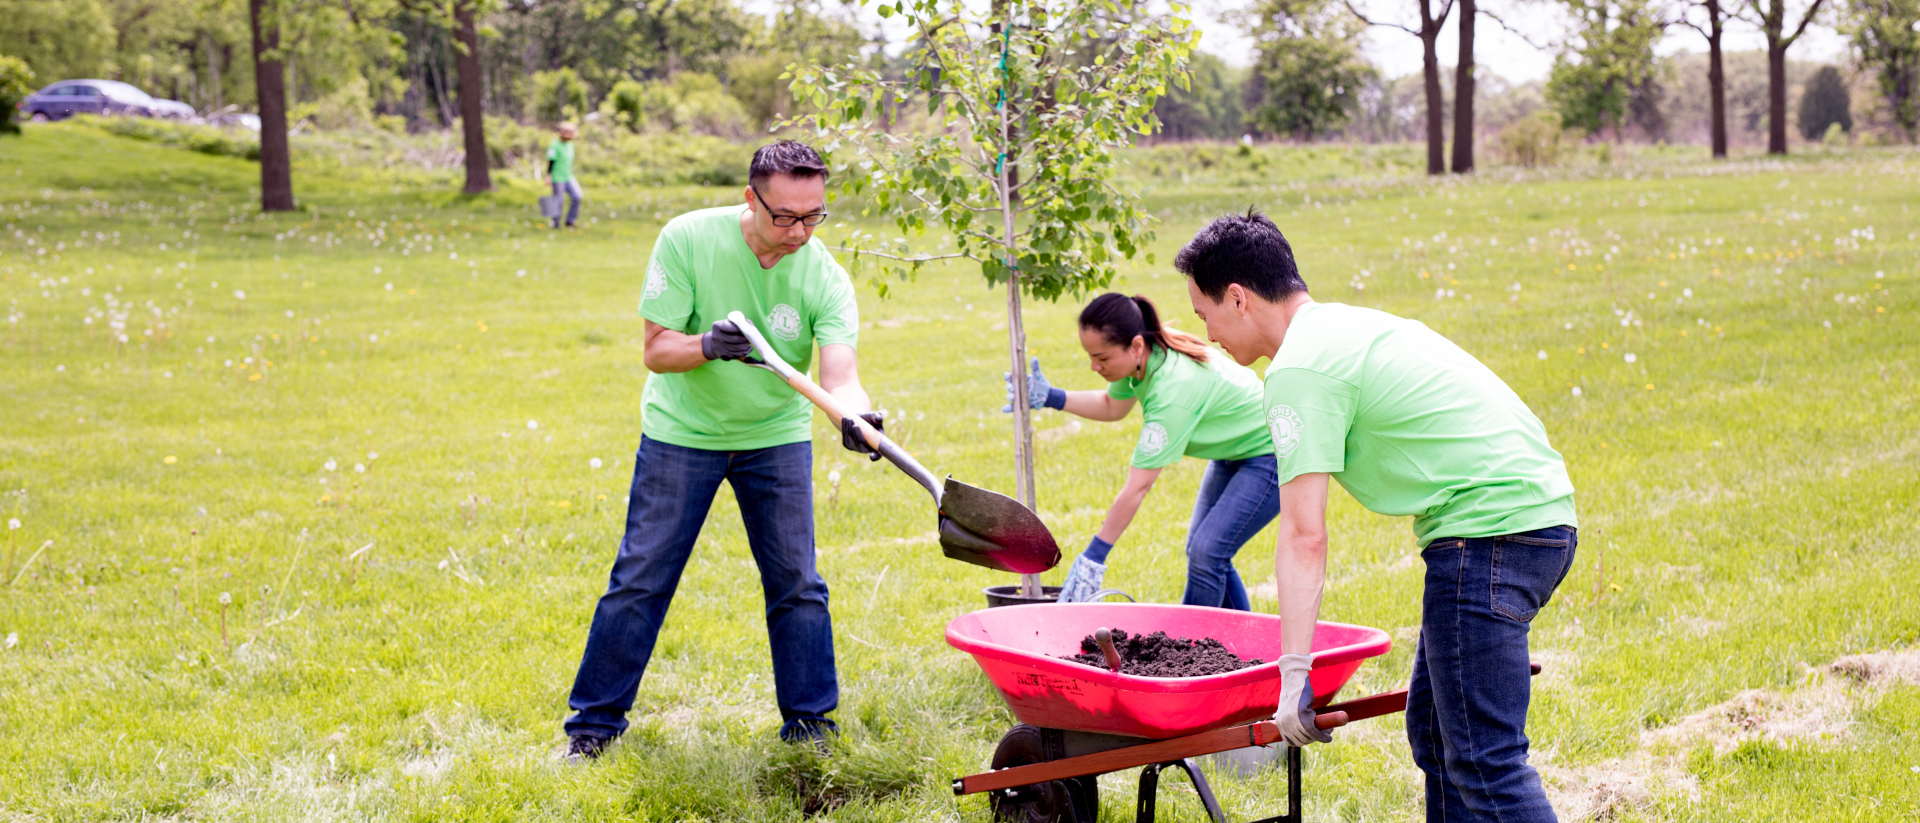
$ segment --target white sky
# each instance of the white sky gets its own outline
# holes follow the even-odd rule
[[[1483,16],[1477,27],[1476,62],[1484,70],[1514,83],[1545,79],[1554,61],[1550,48],[1538,48]],[[1253,0],[1190,0],[1197,23],[1203,33],[1201,49],[1243,68],[1253,61],[1253,43],[1244,31],[1221,20],[1222,15],[1244,7]],[[1482,7],[1497,14],[1536,43],[1551,47],[1567,28],[1556,4],[1513,0],[1482,0]],[[1369,29],[1363,49],[1365,56],[1392,77],[1416,74],[1421,71],[1421,48],[1417,37],[1389,26]],[[1812,26],[1790,52],[1792,60],[1837,62],[1846,56],[1846,41],[1830,26]],[[1406,24],[1417,23],[1417,0],[1353,0],[1355,6],[1377,21],[1390,20]],[[1705,51],[1704,39],[1691,29],[1676,25],[1656,48],[1662,54]],[[1764,49],[1764,37],[1750,26],[1737,22],[1730,25],[1722,47],[1729,51]],[[899,43],[907,34],[897,18],[883,22],[874,12],[872,3],[860,1],[858,14],[865,27],[882,26],[890,42]],[[1442,33],[1439,45],[1441,63],[1452,64],[1457,50],[1454,13]],[[768,15],[778,9],[778,0],[744,0],[746,9]]]
[[[1476,29],[1476,64],[1513,83],[1544,79],[1553,64],[1552,52],[1530,44],[1483,16]],[[1252,41],[1242,30],[1220,21],[1221,13],[1245,7],[1250,0],[1195,0],[1194,12],[1203,34],[1201,49],[1219,56],[1235,66],[1246,66],[1252,62]],[[1377,27],[1369,31],[1363,52],[1390,77],[1418,73],[1421,69],[1421,48],[1417,37],[1392,27]],[[1566,31],[1564,20],[1553,5],[1540,3],[1483,2],[1481,7],[1492,10],[1536,43],[1549,45]],[[1839,60],[1846,52],[1845,40],[1830,27],[1814,26],[1793,48],[1789,56],[1796,60]],[[1354,0],[1354,5],[1377,21],[1389,20],[1417,27],[1417,0]],[[1705,51],[1705,40],[1692,30],[1683,26],[1672,29],[1657,49],[1663,54]],[[1729,51],[1763,49],[1766,41],[1758,31],[1737,22],[1730,27],[1722,46]],[[1454,63],[1456,15],[1451,15],[1439,41],[1441,63]]]

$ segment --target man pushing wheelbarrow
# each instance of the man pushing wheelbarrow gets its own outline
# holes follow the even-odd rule
[[[1174,266],[1188,277],[1190,299],[1210,338],[1243,366],[1268,356],[1263,413],[1278,456],[1281,508],[1275,563],[1282,641],[1279,733],[1295,747],[1331,739],[1315,725],[1307,682],[1329,553],[1325,516],[1329,477],[1371,511],[1409,517],[1427,569],[1420,636],[1405,706],[1412,756],[1425,775],[1428,820],[1521,823],[1556,820],[1536,773],[1527,763],[1528,743],[1524,730],[1529,701],[1528,627],[1572,567],[1577,541],[1574,491],[1561,456],[1550,447],[1543,424],[1498,376],[1456,345],[1419,322],[1368,309],[1313,301],[1282,232],[1262,214],[1217,218],[1179,252]]]

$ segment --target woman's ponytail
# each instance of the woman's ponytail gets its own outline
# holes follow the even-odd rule
[[[1116,293],[1105,293],[1092,300],[1079,315],[1080,328],[1098,330],[1111,345],[1128,347],[1135,337],[1140,337],[1152,348],[1172,349],[1199,362],[1207,362],[1208,348],[1199,338],[1167,327],[1163,324],[1153,303],[1144,296],[1129,297]]]
[[[1152,345],[1173,350],[1189,357],[1197,362],[1207,362],[1208,349],[1204,342],[1195,336],[1167,327],[1160,318],[1154,304],[1145,295],[1136,295],[1132,299],[1142,317],[1143,337]]]

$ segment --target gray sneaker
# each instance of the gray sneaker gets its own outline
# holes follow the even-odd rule
[[[566,749],[559,759],[569,764],[582,764],[600,758],[611,744],[611,739],[590,734],[578,733],[572,735]]]

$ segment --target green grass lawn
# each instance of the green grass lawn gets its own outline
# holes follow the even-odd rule
[[[833,592],[844,736],[824,762],[781,746],[755,574],[731,497],[720,496],[639,695],[634,728],[609,759],[584,769],[554,763],[567,691],[622,523],[644,372],[636,304],[650,240],[668,216],[737,199],[737,189],[594,187],[581,233],[540,231],[523,181],[485,199],[307,160],[295,174],[302,213],[258,215],[255,165],[65,126],[0,140],[0,298],[6,301],[0,418],[0,818],[24,820],[794,820],[815,809],[835,820],[987,819],[983,798],[953,799],[947,780],[977,770],[1012,719],[969,659],[944,644],[942,627],[1010,577],[941,558],[926,493],[897,473],[840,451],[837,434],[816,423],[819,558]],[[1545,421],[1580,490],[1580,561],[1536,629],[1535,757],[1571,814],[1603,775],[1652,752],[1643,738],[1753,688],[1791,695],[1820,687],[1834,658],[1920,644],[1920,240],[1920,154],[1872,151],[1720,166],[1674,154],[1613,168],[1442,181],[1377,175],[1393,152],[1348,156],[1355,178],[1315,178],[1312,159],[1273,163],[1298,175],[1200,175],[1184,187],[1167,152],[1136,155],[1136,184],[1162,220],[1155,265],[1129,264],[1120,283],[1188,319],[1184,282],[1164,261],[1210,215],[1258,204],[1287,230],[1315,295],[1422,319],[1494,368]],[[1849,691],[1835,734],[1660,744],[1679,769],[1613,811],[1628,820],[1913,819],[1920,816],[1920,686],[1890,685]],[[884,301],[862,287],[862,377],[900,442],[936,471],[1010,491],[1010,423],[1000,414],[1004,299],[964,267],[931,268]],[[1400,686],[1409,669],[1422,570],[1405,522],[1374,516],[1335,491],[1327,617],[1390,630],[1397,648],[1363,668],[1350,695]],[[1309,820],[1418,820],[1421,789],[1396,716],[1361,723],[1309,753]],[[1097,424],[1039,416],[1039,505],[1070,554],[1092,534],[1120,483],[1139,423]],[[1114,556],[1107,581],[1147,601],[1179,600],[1185,523],[1202,465],[1187,460],[1168,472]],[[1093,389],[1071,327],[1077,305],[1029,305],[1028,330],[1055,383]],[[1282,812],[1284,776],[1216,773],[1216,785],[1235,820]],[[1103,820],[1129,819],[1130,773],[1105,779]],[[1271,581],[1269,529],[1238,560],[1249,582]],[[1170,780],[1161,820],[1201,821],[1198,804]]]

